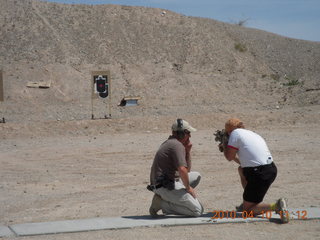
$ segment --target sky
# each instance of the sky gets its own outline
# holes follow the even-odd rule
[[[132,6],[141,6],[165,9],[170,10],[188,16],[209,18],[229,23],[238,23],[245,20],[245,26],[247,27],[259,29],[278,34],[287,37],[320,42],[320,0],[120,0],[116,1],[112,0],[41,0],[46,1],[71,4],[114,4]]]

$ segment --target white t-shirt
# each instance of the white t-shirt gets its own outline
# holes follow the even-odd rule
[[[230,135],[228,143],[228,146],[239,151],[237,153],[239,158],[241,167],[254,167],[269,164],[273,162],[272,156],[270,152],[264,139],[259,135],[249,130],[239,128],[232,131]]]

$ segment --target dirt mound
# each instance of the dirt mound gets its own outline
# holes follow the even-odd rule
[[[91,93],[91,71],[100,70],[110,70],[112,82],[111,114],[114,118],[136,116],[178,116],[198,114],[244,112],[277,110],[289,106],[319,106],[320,43],[285,38],[274,34],[208,19],[183,16],[170,11],[165,12],[161,9],[112,5],[69,5],[27,0],[23,1],[0,0],[0,26],[0,67],[4,72],[4,94],[5,100],[0,106],[0,114],[10,122],[83,119],[90,119],[92,114]],[[121,98],[130,95],[142,97],[137,107],[118,107]],[[93,111],[97,117],[103,117],[106,111],[106,104],[102,100],[95,102]],[[50,89],[26,88],[29,81],[50,83]]]

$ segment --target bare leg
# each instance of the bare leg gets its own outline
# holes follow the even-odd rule
[[[268,212],[266,211],[271,211],[271,204],[261,203],[256,203],[245,201],[243,201],[243,210],[248,212],[246,213],[248,213],[252,211],[254,216],[262,214]]]
[[[243,174],[243,170],[240,166],[238,168],[238,172],[240,176],[241,184],[244,190],[245,186],[246,188],[247,182],[247,181],[244,175]]]

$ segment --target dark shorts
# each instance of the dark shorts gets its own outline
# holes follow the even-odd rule
[[[256,167],[249,167],[243,168],[243,173],[247,181],[247,184],[244,190],[243,197],[244,200],[249,202],[258,203],[262,202],[264,197],[273,181],[274,181],[277,175],[277,168],[274,163],[269,164]]]

